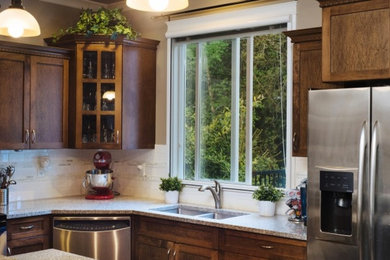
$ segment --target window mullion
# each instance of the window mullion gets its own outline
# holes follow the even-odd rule
[[[201,176],[200,177],[201,163],[201,150],[200,152],[201,146],[201,106],[202,102],[201,99],[202,93],[201,89],[202,83],[202,62],[203,56],[202,47],[203,43],[198,43],[196,50],[196,68],[195,91],[195,110],[196,108],[195,115],[195,165],[194,167],[195,171],[194,176],[195,180],[199,180]]]
[[[235,38],[232,42],[232,71],[231,104],[231,177],[231,182],[238,182],[239,166],[239,116],[240,104],[239,105],[240,94],[240,38]]]
[[[253,112],[253,66],[254,44],[254,37],[252,36],[247,39],[247,58],[246,83],[247,81],[246,88],[246,150],[245,148],[246,154],[246,168],[245,173],[246,171],[246,177],[245,179],[247,184],[252,185],[252,136],[253,130],[252,132]]]
[[[179,108],[178,111],[178,128],[179,130],[177,134],[179,142],[178,145],[178,152],[179,152],[177,156],[178,160],[178,167],[180,171],[181,178],[184,178],[185,166],[185,149],[186,145],[185,140],[185,119],[186,101],[185,103],[186,97],[186,77],[185,79],[186,71],[186,45],[179,45],[178,52],[177,57],[178,55],[178,60],[177,64],[180,65],[175,69],[178,73],[178,77],[177,90],[178,94],[176,98],[176,101]]]

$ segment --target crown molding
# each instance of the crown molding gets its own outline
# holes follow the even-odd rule
[[[65,0],[67,1],[59,0],[40,0],[41,2],[45,2],[63,6],[79,9],[85,9],[89,8],[94,10],[99,8],[101,7],[108,8],[110,5],[87,0]]]

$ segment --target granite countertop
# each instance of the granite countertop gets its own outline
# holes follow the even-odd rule
[[[48,250],[43,250],[30,253],[21,254],[9,257],[1,256],[0,255],[0,260],[40,260],[44,259],[57,260],[93,260],[93,258],[86,257],[70,253],[69,253],[54,249],[46,249]]]
[[[306,233],[308,229],[301,223],[295,223],[288,221],[288,217],[284,215],[277,215],[273,217],[263,217],[256,213],[250,213],[247,215],[224,219],[217,220],[177,214],[161,212],[152,209],[169,205],[158,201],[148,200],[125,196],[118,196],[111,200],[87,200],[80,196],[75,197],[68,197],[53,199],[48,199],[25,201],[10,202],[7,208],[3,209],[8,219],[53,214],[70,215],[93,214],[128,215],[133,214],[160,218],[190,223],[249,232],[301,240],[307,240]]]

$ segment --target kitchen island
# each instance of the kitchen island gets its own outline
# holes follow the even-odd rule
[[[0,256],[0,260],[92,260],[93,258],[86,257],[77,255],[75,254],[69,253],[54,249],[49,249],[45,250],[29,253],[17,255],[10,257]]]

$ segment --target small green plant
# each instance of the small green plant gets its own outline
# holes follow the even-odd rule
[[[276,202],[280,200],[283,196],[283,192],[273,186],[268,184],[269,185],[260,185],[258,189],[254,191],[253,196],[254,199],[263,201],[267,201]]]
[[[87,37],[93,35],[110,35],[110,39],[114,40],[120,35],[124,35],[127,39],[132,39],[136,38],[138,34],[131,26],[127,20],[126,17],[121,14],[121,9],[116,8],[114,9],[99,8],[96,12],[91,9],[84,9],[81,11],[79,19],[76,25],[70,27],[66,29],[61,29],[53,35],[53,42],[55,42],[65,35],[74,34],[85,34]]]
[[[180,180],[176,177],[170,177],[166,178],[159,178],[161,179],[161,183],[159,187],[161,191],[181,191],[182,189],[182,184],[181,180]]]

